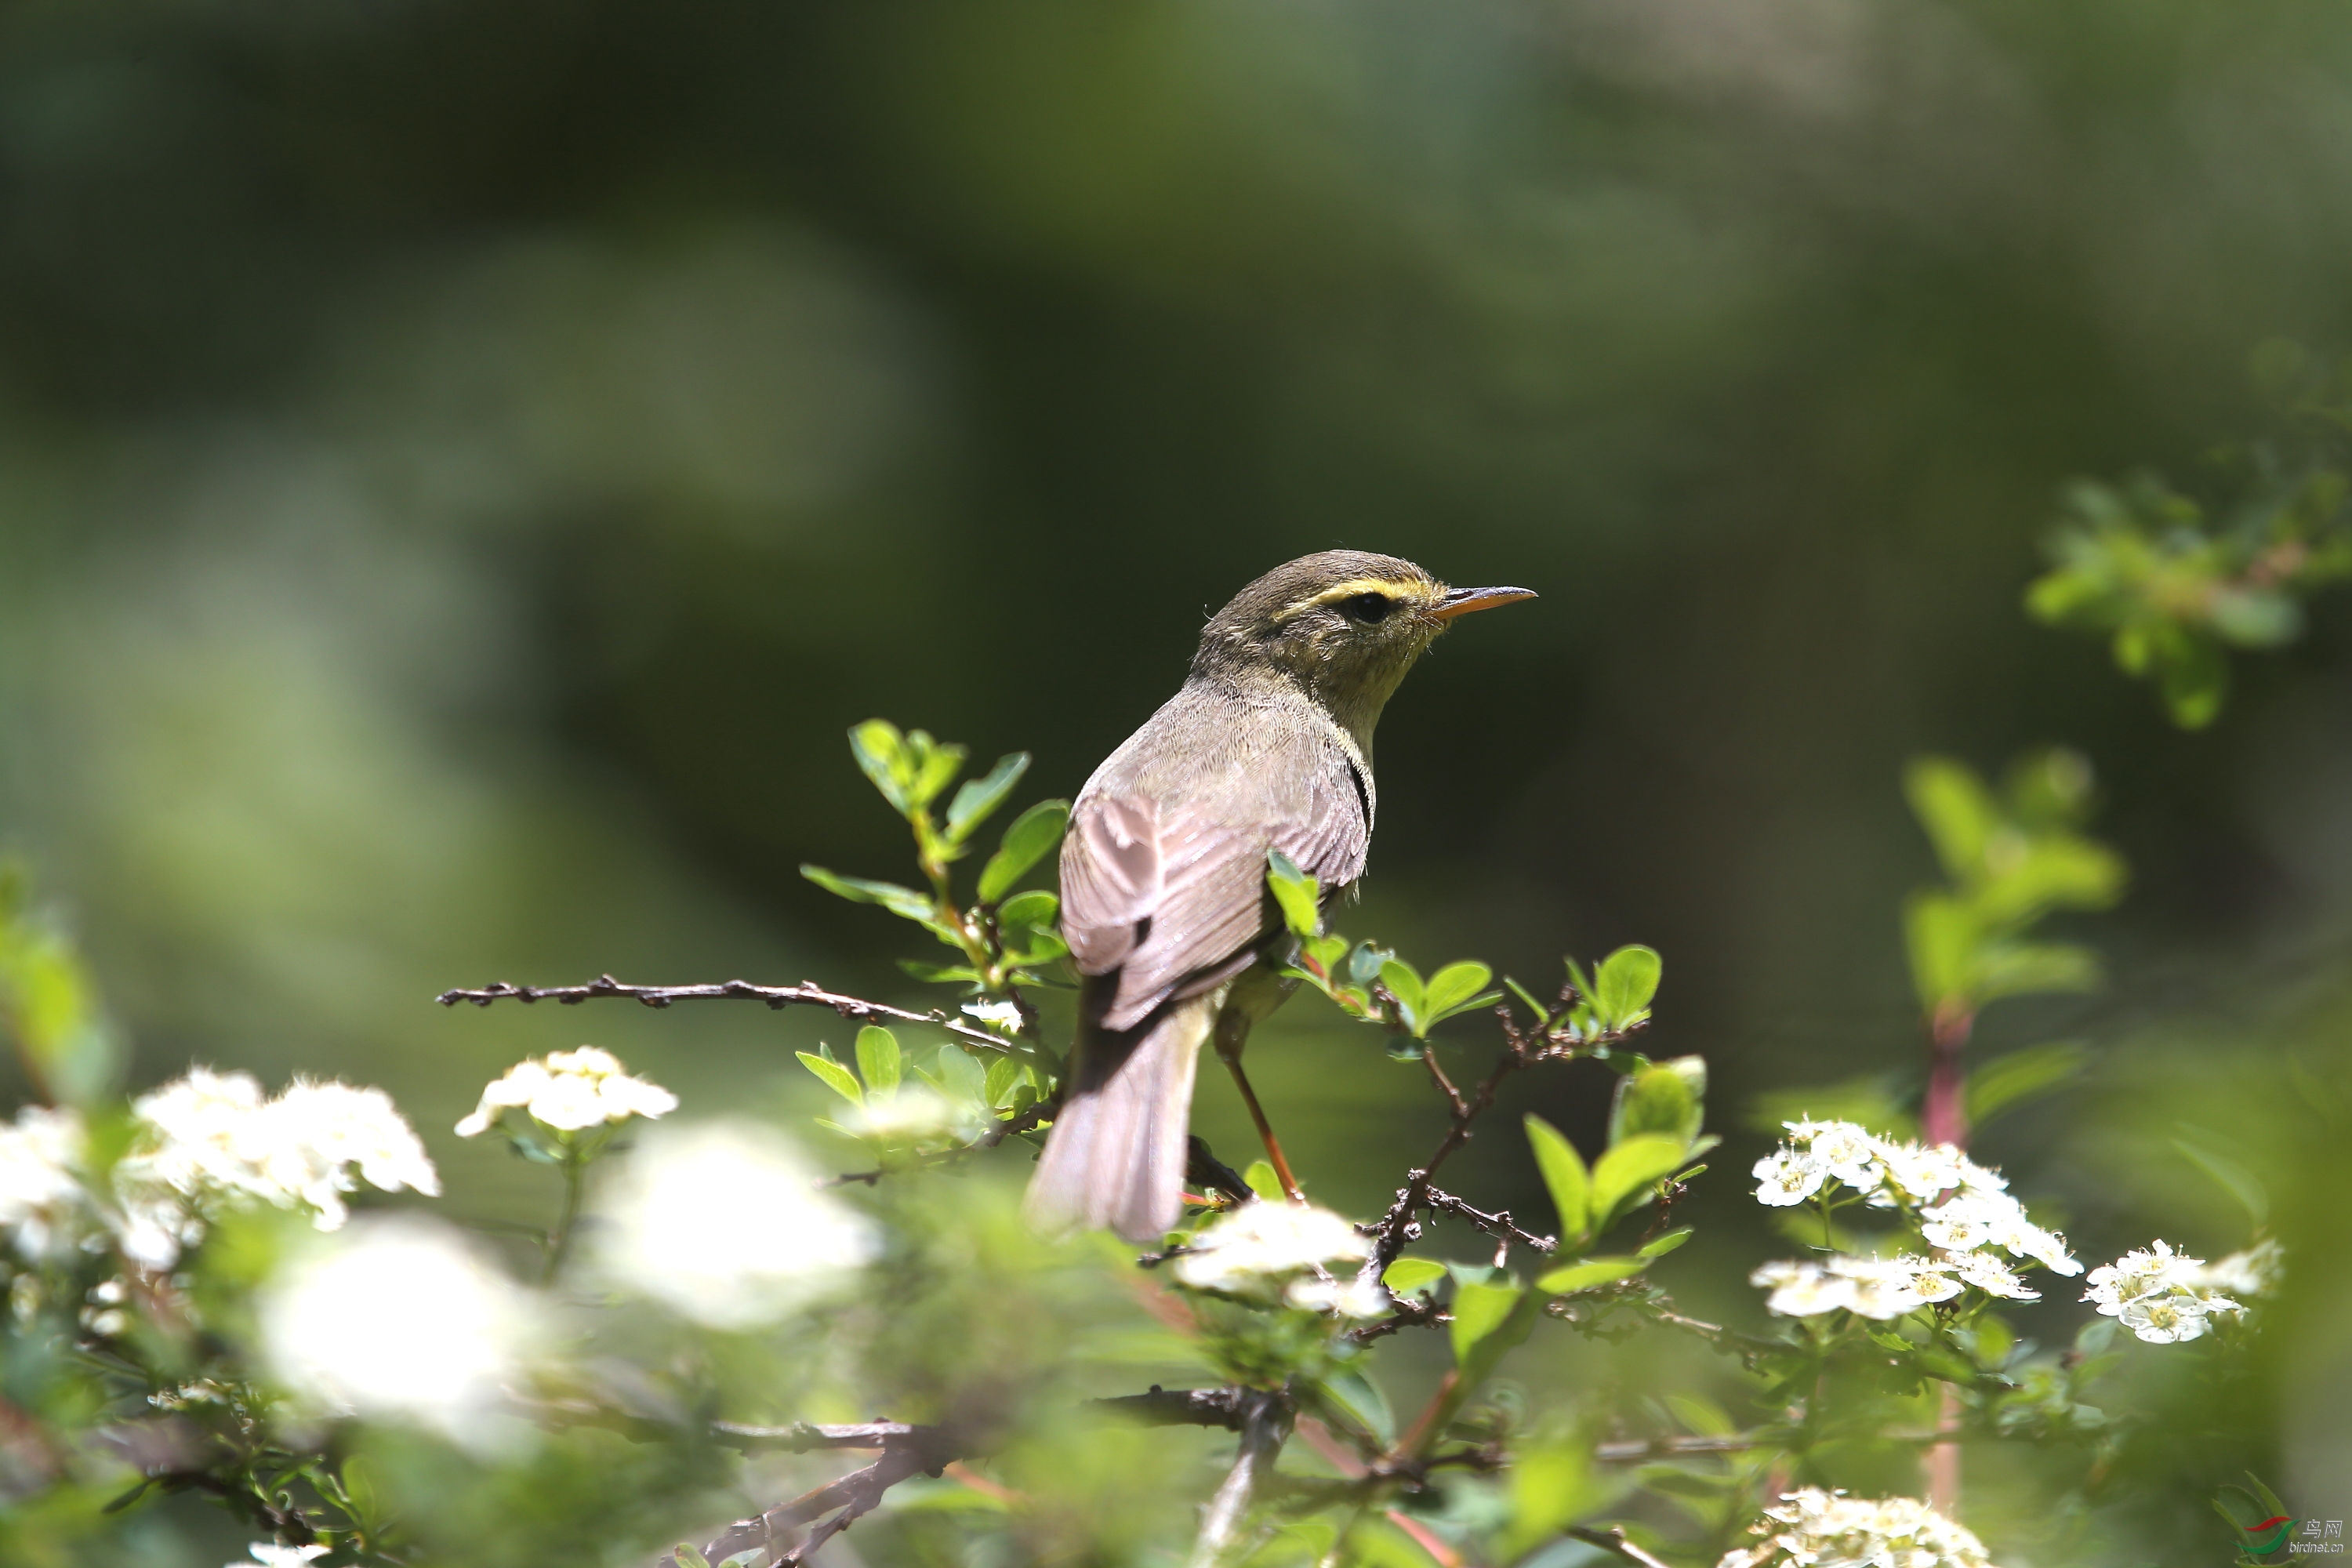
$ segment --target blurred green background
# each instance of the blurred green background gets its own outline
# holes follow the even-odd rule
[[[191,1059],[382,1082],[412,1111],[455,1184],[520,1194],[529,1175],[446,1134],[485,1079],[527,1051],[600,1042],[706,1109],[812,1093],[788,1051],[845,1028],[746,1007],[438,1010],[436,991],[492,980],[814,978],[903,996],[896,921],[828,900],[795,866],[900,876],[903,832],[848,763],[843,730],[877,713],[995,752],[1033,749],[1034,789],[1064,795],[1178,683],[1202,617],[1266,566],[1339,543],[1408,554],[1454,583],[1524,583],[1541,601],[1461,626],[1410,680],[1381,731],[1381,826],[1353,931],[1552,982],[1559,954],[1645,940],[1667,955],[1657,1048],[1707,1056],[1730,1144],[1700,1205],[1722,1239],[1675,1265],[1690,1301],[1753,1316],[1737,1270],[1769,1250],[1738,1176],[1766,1142],[1739,1120],[1756,1092],[1914,1067],[1919,1044],[1895,911],[1934,867],[1896,790],[1906,756],[1946,750],[1986,768],[2049,741],[2092,757],[2136,885],[2121,912],[2073,925],[2112,960],[2104,995],[1994,1012],[1980,1049],[2077,1037],[2101,1052],[2084,1088],[1992,1128],[1984,1143],[2096,1259],[2159,1233],[2213,1255],[2243,1243],[2246,1220],[2170,1146],[2182,1119],[2252,1145],[2297,1252],[2260,1459],[2295,1507],[2352,1514],[2352,1322],[2341,1307],[2347,1160],[2283,1064],[2344,1084],[2352,874],[2352,617],[2332,602],[2286,655],[2247,662],[2221,725],[2188,737],[2091,642],[2031,626],[2018,605],[2062,481],[2148,464],[2193,487],[2206,447],[2255,427],[2245,355],[2273,332],[2338,349],[2352,332],[2352,11],[2315,2],[1716,0],[1250,5],[177,4],[13,6],[0,26],[0,822],[71,916],[149,1082]],[[1319,1196],[1364,1210],[1438,1126],[1423,1085],[1307,1000],[1262,1037],[1263,1087]],[[1452,1184],[1541,1212],[1525,1150],[1490,1135]],[[1537,1083],[1525,1100],[1591,1142],[1605,1074]],[[1244,1125],[1223,1083],[1206,1089],[1201,1125],[1236,1156]],[[2184,1510],[2227,1479],[2181,1461]]]

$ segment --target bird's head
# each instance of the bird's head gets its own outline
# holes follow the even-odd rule
[[[1530,590],[1512,587],[1451,589],[1412,561],[1376,553],[1339,550],[1310,554],[1278,566],[1242,589],[1206,626],[1193,666],[1193,677],[1257,684],[1270,679],[1302,689],[1349,729],[1367,750],[1380,711],[1417,658],[1459,616],[1535,596]]]

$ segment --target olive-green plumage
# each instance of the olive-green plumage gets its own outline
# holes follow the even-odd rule
[[[1371,768],[1372,733],[1381,710],[1412,664],[1456,615],[1532,595],[1523,589],[1449,590],[1418,565],[1391,556],[1333,550],[1287,563],[1250,584],[1207,624],[1185,686],[1096,770],[1076,801],[1061,855],[1062,928],[1086,984],[1066,1094],[1028,1195],[1032,1218],[1051,1228],[1105,1225],[1135,1240],[1157,1238],[1178,1219],[1197,1047],[1213,1033],[1222,1053],[1235,1060],[1250,1026],[1289,994],[1276,972],[1287,944],[1264,884],[1269,850],[1279,849],[1321,881],[1328,900],[1354,885],[1364,867],[1377,800]]]

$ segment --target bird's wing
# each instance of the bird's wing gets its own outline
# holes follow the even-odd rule
[[[1099,1021],[1106,1029],[1128,1029],[1165,1002],[1209,990],[1247,965],[1267,925],[1265,883],[1268,849],[1278,848],[1331,889],[1351,883],[1360,875],[1369,840],[1364,795],[1344,755],[1318,748],[1297,809],[1276,821],[1237,824],[1221,820],[1214,801],[1171,801],[1136,794],[1088,793],[1076,805],[1061,855],[1063,929],[1077,969],[1088,975],[1117,975]]]

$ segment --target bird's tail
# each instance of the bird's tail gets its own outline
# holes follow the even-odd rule
[[[1179,1003],[1146,1026],[1119,1058],[1120,1037],[1101,1035],[1083,1043],[1072,1063],[1071,1091],[1057,1114],[1027,1194],[1024,1209],[1033,1224],[1050,1231],[1108,1226],[1131,1241],[1159,1240],[1179,1219],[1197,1053],[1215,1017],[1213,994]]]

